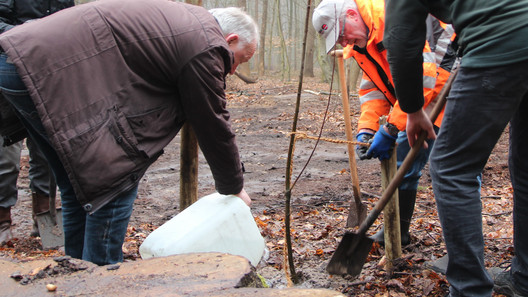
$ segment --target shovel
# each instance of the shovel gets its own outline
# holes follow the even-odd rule
[[[43,249],[46,250],[56,248],[64,245],[64,237],[62,225],[62,216],[60,207],[57,209],[55,204],[56,196],[56,182],[53,176],[50,176],[49,201],[49,211],[41,213],[36,215],[37,223],[42,243]]]
[[[338,61],[338,67],[340,82],[345,126],[347,141],[349,142],[347,145],[350,170],[354,201],[350,204],[349,215],[347,221],[347,227],[352,227],[359,226],[360,222],[364,221],[367,214],[367,209],[366,205],[362,203],[357,168],[354,146],[350,142],[354,141],[350,119],[349,99],[347,90],[345,73],[344,69],[343,50],[337,50],[330,53],[336,56]]]
[[[333,255],[327,267],[328,274],[343,275],[348,274],[352,276],[359,275],[373,244],[373,240],[366,236],[367,229],[372,225],[391,198],[403,179],[405,174],[413,163],[427,136],[425,131],[422,131],[396,173],[394,177],[385,190],[382,196],[373,209],[362,223],[356,233],[348,231],[346,232]],[[438,101],[429,116],[433,124],[444,106],[453,81],[456,76],[458,69],[454,68],[449,78],[438,96]]]

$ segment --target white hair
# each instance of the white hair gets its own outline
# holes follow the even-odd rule
[[[257,25],[253,18],[241,9],[236,7],[228,7],[226,8],[220,8],[210,9],[209,11],[217,20],[223,32],[224,36],[231,34],[237,34],[241,41],[240,46],[242,47],[251,43],[256,43],[258,47],[259,39],[259,33]]]

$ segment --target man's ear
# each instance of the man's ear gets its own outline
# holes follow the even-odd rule
[[[233,34],[230,34],[226,36],[226,40],[229,46],[230,45],[233,43],[234,43],[238,42],[239,38],[238,34],[231,33]]]
[[[353,18],[355,21],[359,16],[360,18],[358,11],[355,10],[351,8],[349,8],[346,13],[346,16],[349,17]]]

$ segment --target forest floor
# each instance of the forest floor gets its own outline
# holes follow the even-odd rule
[[[284,247],[285,179],[287,156],[297,97],[298,82],[285,83],[278,79],[264,78],[253,84],[246,84],[235,77],[230,77],[228,84],[228,104],[245,172],[245,188],[253,200],[251,209],[270,254],[255,268],[271,288],[284,288],[290,286],[305,288],[329,288],[351,296],[444,296],[448,290],[448,284],[444,275],[435,273],[424,264],[446,254],[427,167],[420,182],[416,206],[411,228],[411,244],[403,248],[402,260],[391,274],[384,269],[385,249],[375,243],[359,277],[327,275],[326,266],[346,230],[349,205],[353,196],[346,145],[332,142],[301,139],[296,142],[293,161],[293,180],[297,178],[302,168],[306,166],[292,190],[291,212],[294,268],[300,281],[292,284],[291,269],[286,266]],[[123,249],[126,261],[141,261],[138,249],[143,240],[154,230],[179,212],[179,160],[180,140],[177,136],[157,162],[153,164],[142,180]],[[482,194],[484,236],[486,245],[485,260],[486,267],[493,267],[511,259],[513,254],[512,241],[512,189],[510,184],[507,159],[508,145],[506,131],[495,148],[483,173]],[[346,140],[341,100],[338,95],[329,96],[329,85],[314,78],[305,78],[301,100],[297,130],[317,137],[324,121],[322,138]],[[19,201],[13,209],[13,228],[15,239],[0,248],[0,258],[8,258],[18,262],[62,255],[60,250],[42,251],[40,239],[28,237],[31,227],[31,204],[27,175],[27,151],[21,161],[22,170],[19,180]],[[382,193],[379,160],[358,161],[358,173],[363,200],[370,211]],[[214,192],[214,185],[209,168],[200,153],[199,180],[199,198]],[[358,97],[351,93],[352,124],[355,128],[359,112]],[[375,233],[382,224],[382,214],[369,230],[369,234]]]

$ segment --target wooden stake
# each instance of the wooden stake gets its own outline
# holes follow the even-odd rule
[[[181,137],[180,158],[180,212],[198,200],[198,143],[192,127],[187,123],[185,123],[180,132]]]
[[[394,191],[393,195],[383,210],[384,238],[386,256],[387,260],[385,265],[386,271],[392,274],[394,260],[400,258],[402,253],[401,248],[401,240],[398,191]],[[381,160],[381,171],[382,187],[384,191],[392,180],[396,173],[397,169],[397,144],[392,151],[391,156],[388,160]],[[380,129],[383,129],[386,120],[383,116],[380,120]]]

